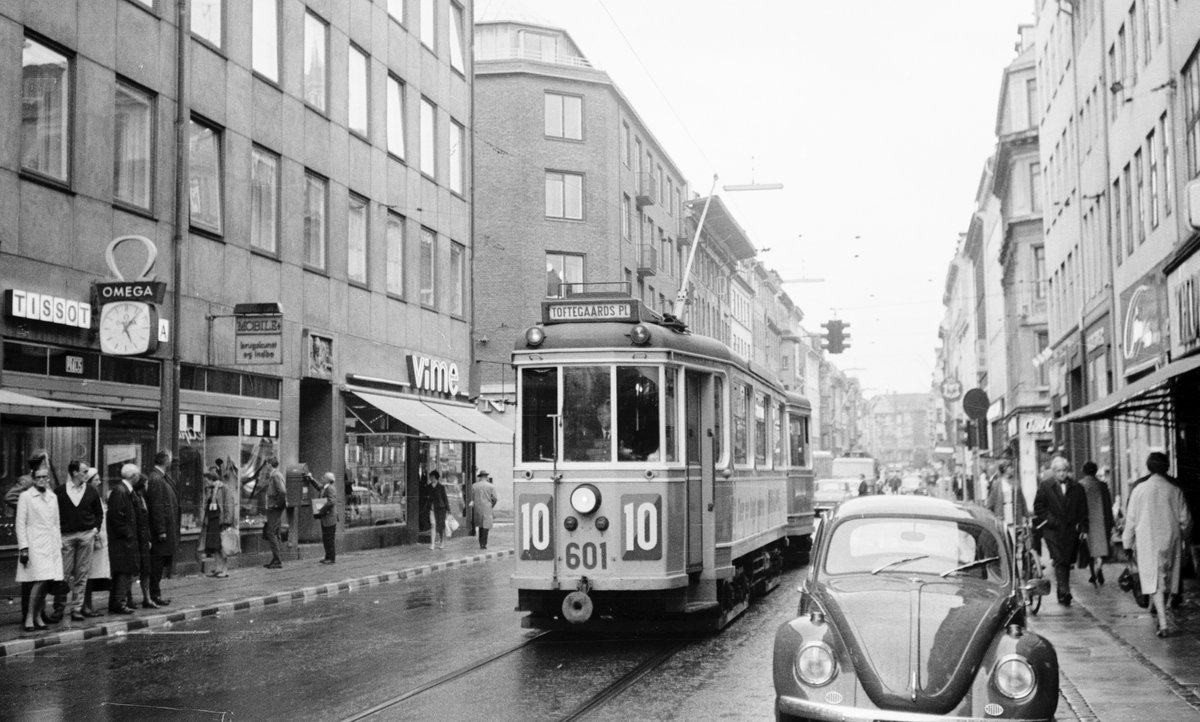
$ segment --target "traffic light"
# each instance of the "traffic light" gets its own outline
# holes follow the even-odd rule
[[[832,354],[841,354],[847,346],[844,331],[849,325],[840,320],[834,319],[822,324],[822,327],[826,329],[824,336],[824,344],[823,348]]]
[[[971,435],[969,432],[970,420],[955,419],[955,432],[956,444],[960,446],[965,446],[970,449],[972,445]]]

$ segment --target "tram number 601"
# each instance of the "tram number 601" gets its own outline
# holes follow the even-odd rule
[[[577,569],[581,567],[591,570],[596,568],[607,569],[607,544],[602,542],[598,544],[588,542],[581,545],[573,542],[566,545],[566,564],[569,569]]]
[[[657,494],[632,494],[621,496],[623,538],[622,560],[657,560],[662,558],[662,507],[661,496]]]

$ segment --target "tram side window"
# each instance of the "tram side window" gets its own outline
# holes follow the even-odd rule
[[[678,460],[678,429],[676,392],[679,370],[675,368],[666,368],[665,373],[665,451],[666,461],[673,462]]]
[[[768,417],[767,398],[763,395],[758,393],[755,397],[755,461],[760,468],[765,467],[767,461],[768,427]]]
[[[657,367],[617,367],[617,421],[618,461],[629,461],[658,460],[660,443],[659,432],[659,388]]]
[[[612,457],[611,388],[611,370],[610,366],[592,367],[567,367],[563,368],[563,461],[609,461]]]
[[[744,464],[748,462],[748,436],[747,419],[750,402],[750,396],[751,390],[747,385],[735,383],[732,388],[733,440],[734,463]]]
[[[717,375],[714,379],[714,463],[720,464],[722,457],[724,436],[723,438],[724,420],[724,378]]]
[[[785,415],[785,407],[781,404],[774,409],[773,419],[774,423],[772,436],[773,448],[773,460],[774,468],[782,468],[785,464],[783,451],[785,447],[785,437],[784,433]]]
[[[522,442],[521,457],[523,461],[548,461],[552,459],[555,452],[554,414],[558,413],[557,369],[553,367],[547,368],[527,368],[522,370]]]
[[[808,431],[807,419],[799,414],[789,414],[789,436],[790,466],[795,467],[805,467],[809,466],[807,457]]]

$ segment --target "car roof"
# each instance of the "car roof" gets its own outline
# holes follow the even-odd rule
[[[875,516],[887,517],[908,516],[938,517],[975,522],[988,527],[995,527],[998,523],[994,515],[989,511],[977,505],[968,505],[928,496],[888,495],[859,496],[845,501],[836,508],[833,517],[834,521],[850,517]]]

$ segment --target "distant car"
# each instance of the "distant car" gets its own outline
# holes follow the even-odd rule
[[[406,505],[403,500],[399,501],[384,500],[375,490],[365,486],[353,485],[346,506],[346,519],[350,526],[358,526],[379,525],[402,522],[406,520]]]
[[[924,487],[924,479],[918,475],[908,475],[901,478],[900,487],[900,492],[906,494],[911,494],[916,493]]]
[[[1052,720],[1059,695],[1059,668],[1053,644],[1025,626],[1024,591],[1018,586],[1011,544],[1000,522],[984,509],[923,496],[873,496],[847,500],[836,508],[818,532],[796,617],[778,628],[774,643],[773,670],[777,720],[976,719]]]
[[[821,479],[815,481],[813,503],[814,509],[819,513],[830,511],[843,501],[855,497],[858,493],[859,486],[863,480],[857,478],[844,477]]]

